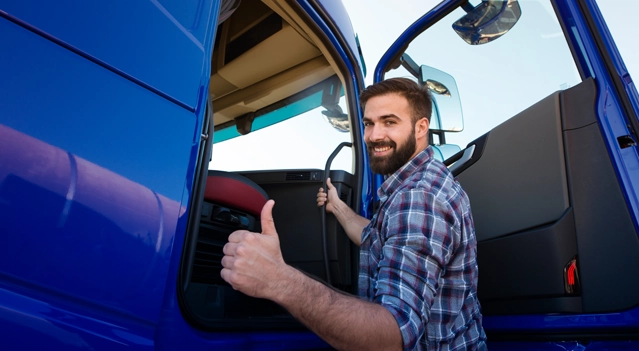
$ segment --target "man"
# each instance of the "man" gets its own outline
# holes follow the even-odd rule
[[[370,86],[359,96],[364,112],[364,135],[373,171],[388,176],[378,191],[381,203],[379,210],[370,221],[357,215],[339,199],[334,187],[328,181],[328,196],[320,189],[317,201],[320,206],[326,202],[328,211],[334,213],[353,242],[360,246],[359,299],[331,289],[287,265],[283,261],[272,216],[273,200],[268,201],[262,212],[262,235],[245,231],[234,231],[224,249],[222,277],[235,288],[249,295],[269,299],[283,306],[295,317],[337,349],[361,350],[482,350],[486,348],[477,293],[476,241],[468,198],[444,165],[433,158],[433,152],[428,143],[428,130],[431,111],[431,99],[427,90],[409,79],[395,78]]]

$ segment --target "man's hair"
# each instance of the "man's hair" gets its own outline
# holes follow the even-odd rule
[[[392,78],[369,86],[359,95],[360,103],[363,111],[368,100],[374,97],[392,94],[397,94],[405,98],[413,111],[412,120],[413,124],[425,116],[430,123],[432,108],[432,98],[429,91],[425,86],[421,86],[413,80],[406,78]]]

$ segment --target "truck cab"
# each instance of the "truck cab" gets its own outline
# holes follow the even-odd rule
[[[276,200],[274,214],[285,262],[335,288],[354,295],[357,291],[358,247],[351,243],[334,217],[316,206],[315,194],[329,176],[344,202],[368,219],[375,212],[376,190],[384,179],[369,170],[358,99],[366,73],[357,39],[342,2],[330,0],[259,0],[131,1],[51,3],[33,0],[18,2],[0,0],[0,42],[5,49],[0,60],[0,328],[6,349],[145,349],[313,350],[331,347],[306,329],[278,305],[238,293],[220,278],[222,249],[230,233],[241,228],[260,232],[259,211],[268,198]],[[479,295],[490,349],[571,350],[639,347],[639,275],[639,156],[637,148],[639,97],[594,0],[443,1],[413,24],[392,45],[372,72],[375,81],[402,75],[429,86],[435,101],[429,143],[469,194],[478,239]]]

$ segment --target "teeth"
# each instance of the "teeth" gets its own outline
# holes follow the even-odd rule
[[[381,152],[385,151],[390,150],[390,147],[386,146],[387,147],[378,147],[374,148],[375,152]]]

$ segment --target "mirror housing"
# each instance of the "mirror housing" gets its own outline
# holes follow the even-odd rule
[[[488,43],[501,37],[513,27],[519,19],[521,15],[521,9],[517,0],[483,0],[478,6],[474,7],[468,4],[462,8],[468,13],[452,24],[452,27],[459,36],[470,45],[479,45]]]
[[[348,115],[344,113],[339,105],[335,105],[333,108],[325,110],[321,112],[327,122],[335,129],[340,132],[350,132],[350,121],[349,123]]]
[[[419,84],[426,85],[431,93],[432,99],[432,112],[429,130],[437,132],[459,132],[463,130],[463,117],[460,98],[455,79],[449,74],[426,65],[422,65],[419,69]]]
[[[321,112],[327,122],[339,132],[350,132],[350,122],[347,114],[343,113],[342,108],[338,105],[342,92],[341,82],[337,76],[335,76],[328,80],[323,89],[321,106],[327,109]]]

